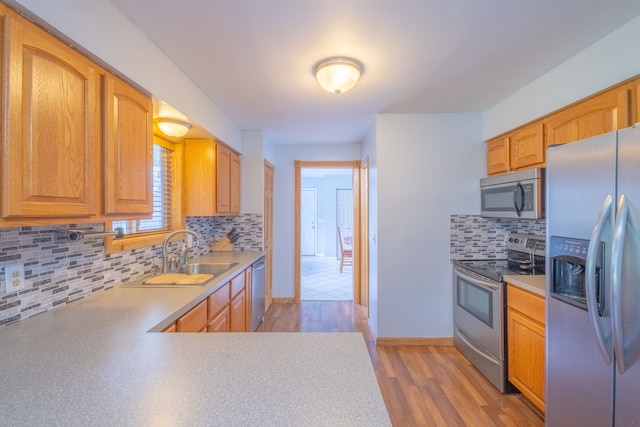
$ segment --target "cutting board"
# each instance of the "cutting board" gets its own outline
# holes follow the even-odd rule
[[[212,278],[214,276],[211,274],[195,274],[191,275],[176,273],[167,273],[162,275],[145,280],[145,284],[166,285],[170,285],[174,284],[179,285],[184,285],[201,284]]]
[[[188,284],[201,284],[212,278],[214,276],[211,274],[194,274],[192,275],[181,275],[182,277],[177,279],[174,283],[183,285]]]
[[[169,273],[167,274],[162,274],[162,275],[145,280],[145,283],[148,284],[169,285],[177,282],[175,281],[187,276],[186,274]]]

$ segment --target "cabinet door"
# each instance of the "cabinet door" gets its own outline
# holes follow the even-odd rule
[[[185,215],[190,216],[211,216],[216,214],[216,190],[217,186],[216,171],[216,146],[214,141],[210,139],[189,139],[184,141],[184,205]]]
[[[151,214],[153,210],[152,186],[153,152],[152,102],[149,98],[116,77],[105,75],[104,113],[105,131],[104,137],[105,143],[104,151],[105,157],[104,179],[103,177],[105,202],[104,214]]]
[[[177,332],[202,332],[207,331],[208,326],[207,317],[207,301],[205,300],[200,303],[176,321],[176,328]]]
[[[2,217],[16,217],[86,217],[97,213],[97,203],[99,168],[98,152],[100,144],[100,72],[96,65],[39,28],[18,18],[7,17],[5,23],[7,27],[5,44],[8,48],[4,54],[7,78],[3,81],[7,123],[4,138]]]
[[[217,157],[216,159],[217,193],[217,202],[216,209],[218,213],[230,213],[230,188],[231,150],[224,146],[217,143],[216,153]]]
[[[627,84],[602,93],[552,115],[545,120],[547,146],[555,144],[563,144],[621,129],[630,126],[631,112],[630,104],[631,84]]]
[[[509,381],[519,389],[537,408],[544,412],[545,406],[544,400],[545,368],[545,331],[543,326],[509,307],[507,315],[508,341],[508,373]]]
[[[509,145],[509,136],[501,137],[488,141],[486,146],[487,152],[487,173],[488,175],[506,172],[510,170],[510,162],[509,158],[510,154]]]
[[[231,315],[230,317],[231,321],[230,330],[232,332],[245,332],[246,328],[246,298],[245,291],[243,290],[235,296],[231,302],[230,307],[231,311]]]
[[[230,281],[231,287],[231,298],[234,298],[241,290],[245,289],[245,272],[243,271],[237,275]]]
[[[213,319],[209,321],[207,331],[210,332],[230,332],[230,308],[227,304]]]
[[[230,167],[229,190],[229,205],[230,213],[240,213],[240,205],[241,183],[241,173],[240,156],[234,152],[230,152]]]
[[[545,162],[544,125],[541,123],[535,123],[516,131],[511,135],[510,142],[510,165],[512,170],[533,167],[543,167]]]

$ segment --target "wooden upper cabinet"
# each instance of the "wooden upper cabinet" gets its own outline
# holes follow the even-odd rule
[[[87,217],[98,213],[97,200],[99,191],[100,103],[100,70],[89,60],[34,25],[16,17],[6,16],[5,21],[5,50],[3,54],[6,67],[3,87],[7,121],[4,136],[2,216],[6,218],[33,217]]]
[[[635,102],[632,105],[632,112],[631,125],[635,124],[640,123],[640,78],[636,78],[632,83],[633,89],[633,98]]]
[[[104,80],[104,163],[104,214],[151,214],[153,210],[152,181],[153,155],[152,100],[115,76],[105,75]]]
[[[587,99],[554,114],[545,119],[546,133],[546,145],[563,144],[624,128],[631,125],[631,104],[632,84],[624,84]]]
[[[211,216],[216,214],[216,145],[214,141],[210,139],[187,139],[184,143],[184,208],[186,216]]]
[[[230,213],[240,213],[240,205],[241,183],[241,173],[240,156],[236,153],[232,151],[230,157],[230,171],[229,185]]]
[[[544,126],[542,122],[538,122],[524,127],[512,133],[510,139],[510,162],[511,170],[515,170],[532,167],[543,167],[545,162]]]
[[[185,168],[184,203],[185,215],[192,216],[205,216],[238,214],[240,210],[240,156],[226,146],[217,143],[212,139],[186,139],[184,149]]]
[[[230,172],[231,150],[223,145],[217,144],[217,151],[216,163],[217,171],[217,213],[230,213]]]
[[[508,136],[504,136],[493,139],[487,142],[486,148],[487,152],[487,164],[486,166],[488,175],[507,172],[510,170],[510,152],[509,148],[510,140]]]

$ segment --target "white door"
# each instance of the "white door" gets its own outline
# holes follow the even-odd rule
[[[316,255],[317,239],[317,188],[302,188],[301,193],[301,255],[308,255],[312,256]]]
[[[353,189],[336,189],[337,204],[336,202],[337,211],[336,223],[338,228],[339,227],[343,238],[346,236],[353,236],[353,221],[354,217],[353,208]],[[337,249],[338,259],[340,254],[339,247],[339,242],[336,241],[337,245]]]

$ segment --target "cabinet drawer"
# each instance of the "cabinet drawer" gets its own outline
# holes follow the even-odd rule
[[[245,283],[245,275],[244,271],[238,275],[231,280],[231,298],[235,297],[240,291],[244,289]]]
[[[545,323],[545,302],[544,298],[510,284],[508,284],[507,293],[507,306],[523,314],[544,325]]]
[[[177,320],[176,327],[177,325],[177,332],[203,332],[207,330],[207,305],[206,301],[202,301],[187,313]]]
[[[230,300],[230,284],[226,283],[212,294],[208,298],[208,305],[209,319],[210,321],[222,310],[227,306]]]

